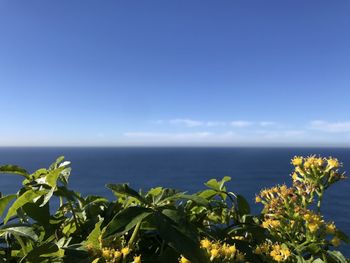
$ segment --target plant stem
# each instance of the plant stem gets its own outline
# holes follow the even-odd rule
[[[131,237],[128,244],[130,249],[133,247],[133,244],[139,231],[142,221],[141,221],[137,223],[135,227]]]
[[[76,225],[77,229],[81,229],[81,227],[76,216],[73,206],[71,202],[72,201],[68,201],[69,205],[71,209],[74,221]]]
[[[321,205],[323,197],[324,191],[322,187],[321,194],[320,192],[317,204],[317,211],[319,215],[321,212]]]
[[[20,236],[14,235],[21,247],[24,254],[25,255],[29,254],[28,253],[25,243],[23,241]]]

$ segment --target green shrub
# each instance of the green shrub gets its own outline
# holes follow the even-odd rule
[[[150,189],[148,192],[136,191],[125,184],[107,184],[116,197],[112,202],[101,196],[84,196],[68,188],[68,182],[71,170],[69,162],[65,162],[63,157],[58,158],[48,169],[40,169],[31,174],[21,167],[10,165],[0,167],[0,173],[21,175],[23,179],[22,186],[17,193],[4,196],[0,195],[0,214],[3,218],[0,225],[0,262],[118,262],[122,263],[157,262],[190,262],[194,263],[217,262],[348,262],[340,252],[333,249],[341,243],[349,241],[345,234],[336,227],[334,222],[326,222],[321,213],[322,201],[325,191],[333,184],[345,178],[339,170],[340,164],[337,159],[311,156],[306,158],[296,157],[292,160],[295,170],[292,175],[293,182],[291,187],[283,185],[264,190],[255,198],[265,206],[260,215],[252,215],[248,203],[244,197],[229,191],[224,184],[232,179],[226,176],[220,181],[213,179],[205,183],[206,189],[194,194],[189,194],[173,189],[159,187]]]

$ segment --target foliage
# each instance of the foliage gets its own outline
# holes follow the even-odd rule
[[[0,166],[1,173],[23,176],[22,186],[17,193],[4,196],[0,195],[0,262],[91,262],[98,263],[183,262],[203,263],[208,262],[334,262],[343,263],[348,261],[340,252],[333,249],[341,243],[349,241],[345,234],[336,227],[334,222],[325,222],[321,213],[321,208],[324,192],[333,184],[345,178],[339,170],[341,166],[337,159],[311,156],[306,158],[296,157],[292,160],[295,170],[292,175],[293,182],[291,187],[283,185],[263,190],[255,199],[264,205],[261,215],[252,215],[248,203],[244,197],[229,191],[225,184],[232,179],[226,176],[221,180],[212,179],[205,184],[206,189],[194,194],[190,194],[173,189],[158,187],[151,189],[146,193],[132,189],[126,184],[106,184],[116,197],[112,202],[101,196],[84,196],[68,188],[68,182],[71,170],[70,163],[60,157],[47,169],[40,169],[30,174],[23,168],[13,165]]]

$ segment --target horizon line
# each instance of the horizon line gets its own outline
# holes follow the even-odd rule
[[[291,144],[281,145],[272,144],[260,145],[250,145],[244,144],[246,145],[0,145],[0,148],[343,148],[345,149],[350,148],[350,145],[302,145]]]

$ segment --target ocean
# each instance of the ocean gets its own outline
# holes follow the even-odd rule
[[[72,162],[72,171],[70,179],[70,188],[80,191],[83,195],[90,194],[102,195],[112,199],[114,195],[103,186],[108,183],[130,183],[131,187],[145,190],[157,186],[169,187],[187,191],[193,193],[203,188],[205,182],[212,178],[221,178],[228,175],[233,179],[228,185],[229,190],[245,196],[252,206],[252,211],[257,214],[262,208],[254,203],[254,197],[261,189],[283,183],[290,184],[292,167],[289,160],[296,155],[305,156],[315,154],[327,157],[332,156],[337,158],[344,164],[344,170],[350,171],[350,149],[342,148],[174,148],[61,148],[15,148],[0,148],[0,165],[7,164],[17,164],[31,172],[39,168],[48,167],[59,155],[64,155],[68,161]],[[337,226],[350,236],[350,178],[335,185],[329,189],[325,197],[323,211],[326,219],[334,220]],[[19,176],[1,175],[0,180],[0,191],[5,194],[14,193],[20,186],[21,180]],[[340,250],[350,257],[350,249],[348,245]]]

